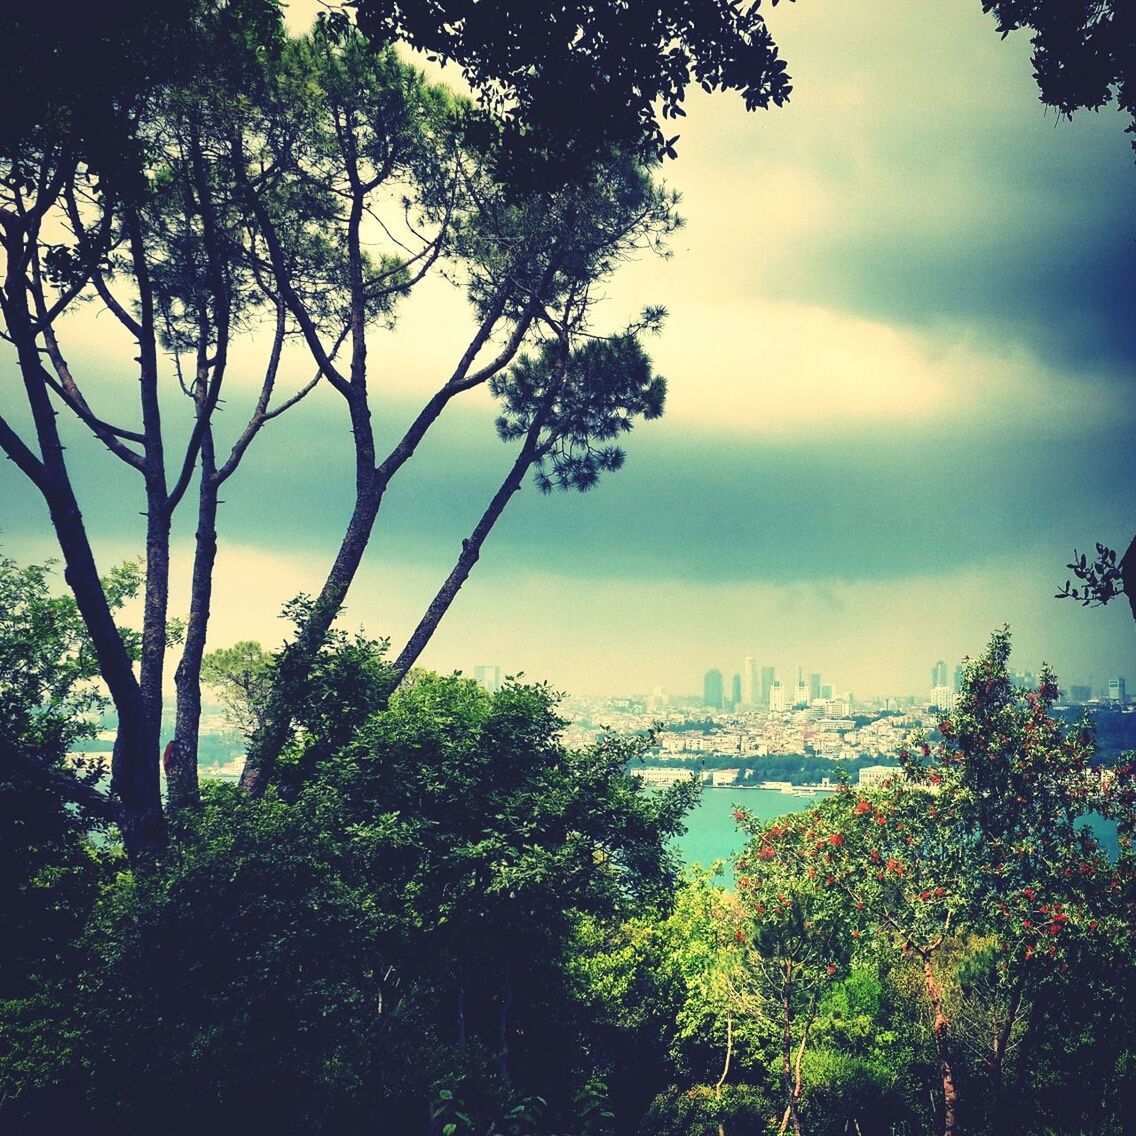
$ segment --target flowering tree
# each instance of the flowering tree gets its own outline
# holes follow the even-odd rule
[[[745,980],[738,983],[738,1001],[777,1024],[780,1035],[780,1076],[784,1105],[780,1132],[791,1126],[797,1136],[801,1133],[799,1106],[802,1090],[802,1063],[821,993],[846,967],[855,941],[862,932],[849,924],[844,898],[838,886],[834,857],[846,840],[842,824],[829,822],[831,810],[818,809],[764,825],[756,824],[743,809],[734,811],[737,823],[750,833],[750,839],[737,863],[738,924],[734,937],[736,948],[743,958]]]
[[[1051,673],[1044,669],[1037,690],[1017,691],[1008,679],[1009,633],[996,632],[986,653],[969,664],[957,711],[940,725],[938,740],[917,739],[902,755],[899,775],[873,794],[846,793],[833,811],[850,821],[834,857],[833,874],[875,940],[913,958],[920,968],[940,1067],[944,1132],[958,1130],[958,1057],[948,1006],[958,997],[957,972],[947,965],[947,949],[978,941],[991,963],[987,999],[989,1029],[985,1060],[986,1089],[996,1100],[1010,1042],[1025,1030],[1032,993],[1048,975],[1067,973],[1072,959],[1086,950],[1107,952],[1127,934],[1117,871],[1081,818],[1101,798],[1100,779],[1092,767],[1093,740],[1086,725],[1069,728],[1051,714],[1059,690]]]

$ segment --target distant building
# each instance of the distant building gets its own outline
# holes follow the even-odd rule
[[[774,680],[770,688],[769,695],[769,709],[771,713],[779,713],[785,711],[785,692],[783,684],[778,680]]]
[[[501,668],[497,665],[477,665],[474,670],[475,681],[491,693],[497,692],[501,686]]]
[[[683,781],[699,779],[695,771],[666,767],[644,767],[632,768],[631,772],[642,780],[645,785],[656,787],[666,787]]]
[[[761,670],[761,705],[767,708],[769,705],[769,693],[776,677],[775,668],[771,666],[764,666]]]
[[[900,772],[896,766],[870,766],[860,769],[858,776],[858,787],[866,789],[878,788],[886,781],[895,776]]]
[[[743,704],[749,707],[756,705],[759,689],[757,679],[757,670],[754,656],[747,656],[744,660],[741,700]]]
[[[944,660],[940,660],[934,664],[931,674],[931,689],[948,686],[948,674],[947,665]]]
[[[821,675],[818,673],[812,673],[809,677],[809,703],[822,697]]]
[[[958,695],[950,686],[942,685],[931,690],[929,705],[945,712],[951,712],[956,708],[958,701]]]
[[[1108,701],[1117,703],[1121,706],[1126,705],[1126,682],[1123,676],[1109,678],[1106,697]]]
[[[953,689],[957,692],[961,692],[964,674],[964,669],[961,663],[955,666],[953,674]]]
[[[1072,704],[1083,704],[1089,702],[1092,696],[1091,686],[1086,685],[1071,685],[1066,692],[1066,701]]]
[[[735,708],[741,704],[742,700],[742,681],[740,673],[734,673],[731,684],[731,705]]]
[[[711,708],[719,709],[723,708],[724,693],[722,672],[717,669],[711,669],[704,675],[704,705]]]

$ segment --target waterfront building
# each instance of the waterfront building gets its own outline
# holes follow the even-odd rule
[[[879,788],[885,781],[897,775],[899,771],[896,766],[870,766],[861,769],[858,774],[858,787],[865,789]]]
[[[1126,705],[1126,682],[1124,676],[1119,676],[1108,679],[1107,697],[1108,701],[1116,703],[1121,706]]]

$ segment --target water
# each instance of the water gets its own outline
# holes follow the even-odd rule
[[[822,799],[797,796],[774,790],[719,788],[706,788],[703,793],[700,802],[686,817],[687,833],[676,841],[686,864],[698,863],[708,868],[715,859],[730,860],[740,852],[745,842],[744,834],[739,831],[734,821],[733,810],[741,806],[759,820],[766,821],[791,812],[800,811]]]
[[[784,814],[801,811],[823,799],[797,796],[773,790],[741,790],[730,788],[706,788],[700,802],[686,817],[687,833],[676,841],[684,862],[708,867],[717,859],[727,860],[727,874],[729,862],[741,851],[745,843],[744,834],[739,831],[733,817],[734,809],[741,806],[760,821],[769,821]],[[1106,820],[1095,814],[1089,814],[1082,823],[1091,830],[1104,850],[1114,861],[1118,854],[1117,828],[1114,822]]]

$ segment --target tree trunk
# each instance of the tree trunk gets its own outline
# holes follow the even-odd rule
[[[481,547],[511,498],[521,487],[525,476],[539,453],[537,442],[540,428],[539,422],[530,432],[513,465],[469,537],[462,541],[461,551],[453,569],[433,599],[395,663],[391,685],[392,690],[402,681],[425,647],[479,558]]]
[[[782,1061],[781,1080],[786,1103],[787,1119],[795,1136],[801,1136],[801,1128],[794,1085],[792,1052],[793,1048],[792,1041],[793,1018],[792,1005],[792,977],[787,975],[782,996]],[[785,1122],[783,1118],[782,1132],[785,1128]]]
[[[934,974],[930,954],[924,954],[922,958],[924,974],[925,991],[933,1016],[932,1028],[941,1069],[944,1115],[944,1136],[954,1136],[957,1132],[957,1091],[954,1079],[950,1049],[949,1021],[942,1008],[942,990]]]
[[[118,731],[112,755],[111,789],[122,805],[121,831],[128,855],[136,863],[166,847],[167,835],[161,802],[157,737],[150,728],[148,706],[108,604],[64,457],[64,451],[32,327],[25,281],[15,273],[21,250],[8,248],[10,271],[6,280],[4,312],[8,333],[15,345],[41,456],[37,459],[5,422],[0,437],[8,454],[36,485],[47,504],[63,558],[66,579],[86,627],[118,717]]]
[[[201,707],[201,667],[206,643],[211,604],[213,573],[217,552],[217,536],[216,527],[218,486],[215,478],[212,433],[207,429],[201,443],[202,467],[189,614],[183,651],[175,674],[176,696],[175,731],[171,758],[166,770],[168,799],[172,809],[199,804],[198,755]]]
[[[357,495],[356,505],[335,561],[319,595],[300,624],[296,638],[282,653],[263,725],[256,731],[250,744],[240,782],[241,787],[254,796],[261,796],[270,784],[277,759],[288,742],[292,725],[294,704],[310,673],[313,664],[343,603],[366,549],[381,502],[385,486],[377,479]]]

